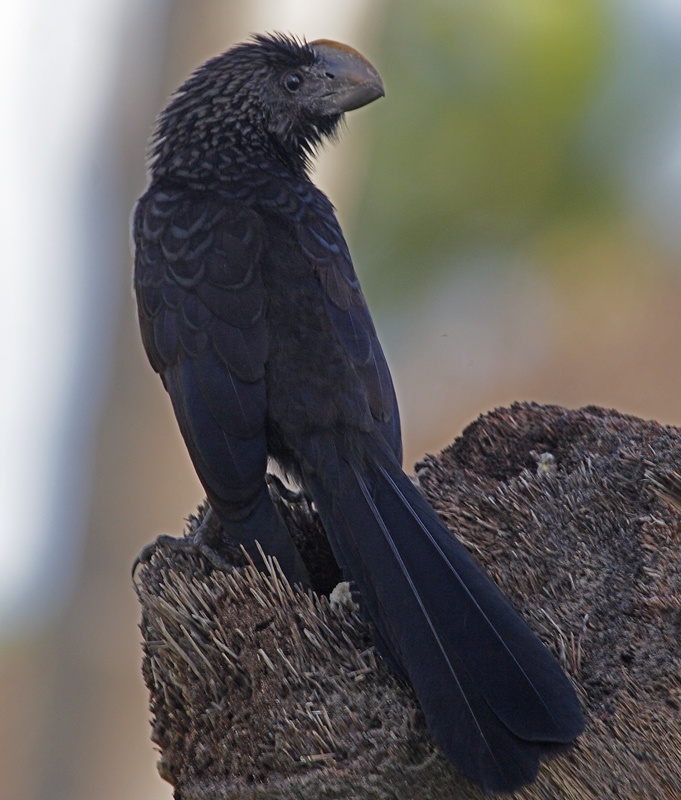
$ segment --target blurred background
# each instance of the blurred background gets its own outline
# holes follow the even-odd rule
[[[323,152],[315,178],[335,203],[394,375],[402,412],[407,464],[446,445],[482,412],[517,399],[568,405],[598,404],[674,425],[681,420],[681,0],[310,0],[0,0],[0,44],[2,123],[0,378],[0,795],[7,800],[163,800],[173,792],[156,774],[145,692],[139,671],[138,611],[128,572],[138,550],[160,532],[177,533],[202,497],[161,386],[142,353],[132,299],[128,224],[131,207],[145,186],[144,145],[170,92],[201,62],[254,32],[276,30],[345,41],[366,54],[384,77],[388,97],[349,116],[342,142]]]

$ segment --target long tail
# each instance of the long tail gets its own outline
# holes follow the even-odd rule
[[[457,768],[486,791],[509,792],[537,777],[539,757],[558,751],[582,732],[584,722],[575,692],[555,659],[448,530],[395,462],[379,452],[373,465],[359,469],[339,453],[334,442],[332,463],[306,480],[341,568],[358,587],[364,609],[374,626],[376,647],[413,685],[434,739]],[[315,454],[317,463],[320,450],[318,441]]]

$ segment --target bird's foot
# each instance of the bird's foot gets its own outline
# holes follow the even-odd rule
[[[160,535],[152,542],[146,545],[135,558],[132,569],[133,580],[137,569],[142,564],[149,563],[152,557],[159,547],[164,547],[176,552],[181,552],[202,555],[214,567],[225,572],[230,572],[233,568],[215,549],[211,544],[211,538],[209,531],[213,514],[213,510],[209,507],[200,523],[195,527],[189,535],[179,538],[164,534]]]

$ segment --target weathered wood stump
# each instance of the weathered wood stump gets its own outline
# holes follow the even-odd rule
[[[594,407],[571,411],[557,407],[517,404],[481,417],[437,457],[429,457],[416,465],[416,479],[433,506],[549,647],[576,684],[587,718],[587,730],[570,752],[543,765],[536,783],[514,796],[531,800],[681,797],[681,430]],[[450,766],[432,742],[411,689],[398,681],[374,652],[368,632],[346,591],[334,595],[294,593],[272,564],[267,576],[240,562],[229,575],[214,569],[204,559],[160,549],[139,572],[137,590],[142,607],[143,673],[150,692],[154,742],[161,748],[159,771],[174,787],[177,800],[252,798],[439,800],[483,797]],[[318,592],[328,592],[339,577],[313,512],[306,505],[277,498],[303,552]]]

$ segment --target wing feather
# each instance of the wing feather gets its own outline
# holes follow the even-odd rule
[[[262,491],[267,456],[265,431],[266,399],[264,368],[267,357],[267,332],[263,317],[264,297],[259,264],[262,241],[262,223],[256,213],[239,203],[211,194],[152,186],[136,207],[134,226],[136,248],[135,283],[143,340],[152,365],[162,375],[193,462],[212,503],[220,514],[230,516],[230,509],[246,509]]]
[[[323,292],[324,307],[337,337],[357,375],[367,403],[378,428],[400,463],[402,456],[401,436],[398,407],[390,373],[356,275],[349,251],[332,205],[326,196],[309,183],[291,186],[285,201],[281,200],[278,210],[283,213],[286,207],[298,243],[304,255],[318,276]],[[272,187],[270,193],[273,204],[279,196]],[[271,184],[276,183],[276,176],[271,178]]]

